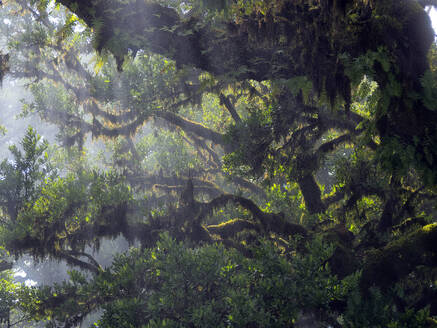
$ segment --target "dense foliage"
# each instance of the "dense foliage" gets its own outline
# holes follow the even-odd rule
[[[50,327],[75,327],[97,312],[96,327],[437,327],[437,72],[437,50],[427,11],[434,1],[398,0],[298,0],[145,1],[17,0],[3,5],[0,20],[5,48],[0,59],[2,76],[25,82],[33,97],[24,99],[20,116],[36,116],[59,127],[57,142],[49,143],[30,127],[19,145],[10,147],[11,156],[0,163],[0,326],[43,325]],[[64,282],[29,287],[14,282],[10,271],[13,261],[28,255],[38,264],[53,260],[66,262],[73,268]],[[130,250],[104,247],[107,242],[121,237],[131,245]]]

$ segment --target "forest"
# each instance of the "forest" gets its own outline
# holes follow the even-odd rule
[[[0,0],[0,119],[0,327],[201,328],[225,327],[270,328],[418,328],[437,327],[437,47],[429,13],[437,7],[436,0]]]

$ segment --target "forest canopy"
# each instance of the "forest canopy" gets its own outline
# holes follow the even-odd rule
[[[436,1],[400,0],[108,0],[17,0],[4,1],[0,13],[3,46],[0,61],[1,77],[25,84],[29,94],[16,114],[22,117],[36,117],[59,128],[56,142],[42,137],[39,126],[29,127],[20,143],[9,147],[10,154],[0,165],[0,325],[17,326],[75,327],[85,322],[97,327],[437,327],[437,47],[428,12]],[[28,256],[35,266],[56,261],[69,264],[70,274],[55,285],[42,276],[34,287],[14,282],[12,267]],[[120,237],[131,247],[120,247]]]

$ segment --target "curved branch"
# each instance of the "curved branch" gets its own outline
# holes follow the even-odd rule
[[[125,122],[131,121],[137,118],[139,114],[129,109],[120,113],[116,114],[110,113],[106,111],[101,109],[96,100],[92,99],[83,108],[89,113],[95,116],[99,116],[108,121],[114,124],[121,124]]]
[[[241,206],[250,212],[255,220],[258,220],[263,228],[265,232],[273,232],[284,235],[299,234],[305,236],[307,235],[307,230],[302,226],[288,222],[282,213],[276,214],[263,212],[252,200],[239,196],[224,194],[214,199],[208,203],[202,204],[202,209],[195,221],[200,222],[206,217],[212,213],[214,209],[224,206],[230,202]]]
[[[211,141],[218,145],[227,146],[227,145],[224,141],[224,135],[217,132],[197,122],[191,121],[171,112],[167,111],[156,111],[151,114],[155,117],[161,118],[187,132],[192,133],[198,136]]]
[[[80,260],[76,258],[71,254],[70,255],[70,251],[66,251],[64,252],[59,252],[58,254],[59,258],[63,259],[68,263],[71,265],[77,266],[81,268],[82,269],[89,271],[95,274],[97,274],[101,272],[101,268],[100,266],[96,266],[93,264]],[[74,251],[73,254],[75,253]]]
[[[324,155],[335,150],[339,146],[352,140],[352,136],[349,134],[345,134],[328,142],[324,143],[316,150],[315,154],[316,154],[317,158],[319,158]]]
[[[275,53],[270,49],[266,50],[261,47],[252,47],[247,33],[238,33],[238,26],[234,24],[225,25],[221,26],[226,30],[230,29],[235,32],[224,38],[222,29],[213,29],[210,24],[193,17],[187,19],[181,18],[174,9],[152,2],[137,1],[127,2],[109,2],[100,0],[91,2],[82,0],[57,0],[68,7],[86,22],[88,26],[95,28],[96,38],[96,47],[98,51],[106,48],[114,54],[120,68],[124,57],[128,50],[146,49],[152,52],[165,55],[175,60],[178,66],[189,65],[219,75],[231,73],[236,74],[235,67],[256,67],[256,69],[237,73],[241,76],[257,80],[261,80],[271,73],[269,64],[273,58],[275,63],[286,63],[284,56],[280,52]],[[115,38],[123,41],[114,48],[108,40]],[[289,65],[286,70],[288,75],[292,69],[294,76],[298,72]],[[281,65],[276,65],[277,75],[281,74]],[[134,35],[135,42],[123,36]],[[257,26],[255,22],[251,22],[253,27]]]
[[[209,225],[205,227],[210,233],[219,235],[223,239],[228,239],[234,237],[239,232],[249,229],[257,231],[261,231],[260,230],[259,226],[253,222],[247,220],[237,219],[232,219],[234,220],[229,220],[220,224],[216,225]]]

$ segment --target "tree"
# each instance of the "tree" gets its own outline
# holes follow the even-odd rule
[[[375,1],[371,3],[359,1],[344,1],[334,4],[328,1],[321,1],[314,4],[302,0],[293,4],[286,1],[253,3],[248,12],[244,13],[244,4],[237,1],[229,20],[206,20],[205,15],[181,17],[175,9],[157,3],[102,1],[91,4],[86,1],[66,1],[59,1],[70,8],[90,26],[95,28],[95,46],[97,50],[107,49],[113,53],[120,67],[125,55],[143,49],[172,58],[179,67],[185,65],[193,66],[211,73],[218,77],[229,74],[238,81],[249,79],[260,81],[305,76],[310,80],[316,93],[324,92],[333,105],[338,94],[343,99],[345,111],[349,112],[351,83],[358,83],[364,72],[370,75],[380,86],[382,100],[377,108],[375,125],[382,142],[382,151],[391,162],[401,162],[404,169],[410,165],[398,157],[393,158],[389,155],[394,143],[397,147],[410,146],[410,156],[418,159],[416,165],[433,182],[434,147],[430,147],[436,139],[432,132],[436,118],[432,108],[428,108],[422,101],[423,87],[420,80],[427,68],[426,56],[433,39],[433,34],[429,19],[422,8],[423,4],[413,1]],[[418,139],[420,146],[415,146],[413,139]]]
[[[34,99],[24,105],[23,114],[34,112],[60,127],[59,136],[68,165],[48,158],[32,129],[22,141],[23,152],[13,147],[14,163],[3,162],[0,189],[3,220],[0,241],[14,255],[30,254],[41,260],[52,257],[78,268],[65,283],[28,290],[19,295],[21,310],[38,320],[47,319],[49,325],[71,327],[82,321],[86,315],[102,307],[104,311],[99,327],[210,327],[265,327],[304,326],[304,320],[339,327],[423,327],[435,325],[436,237],[435,189],[436,181],[435,47],[429,20],[423,7],[432,3],[413,1],[223,1],[212,6],[209,2],[89,1],[61,1],[71,12],[47,1],[17,1],[8,8],[18,12],[10,37],[9,76],[27,79]],[[117,256],[110,267],[103,267],[87,249],[98,249],[102,240],[120,235],[142,247]],[[107,139],[100,167],[94,166],[98,156],[88,161],[89,136]],[[81,21],[89,26],[83,34],[77,33]],[[57,164],[61,173],[50,171]]]

